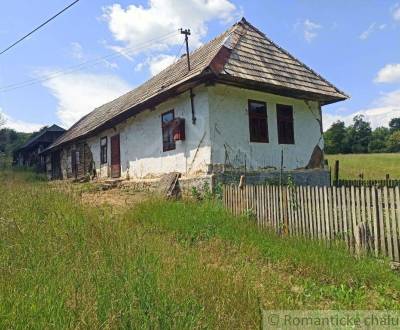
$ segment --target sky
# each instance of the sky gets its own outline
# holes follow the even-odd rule
[[[138,86],[178,58],[184,52],[182,35],[178,33],[179,28],[190,28],[192,32],[189,41],[192,50],[223,32],[243,16],[279,45],[352,97],[348,100],[323,107],[324,129],[328,128],[335,120],[344,120],[348,125],[355,114],[364,114],[374,127],[387,126],[391,118],[400,116],[400,2],[385,0],[216,0],[149,0],[145,1],[121,0],[80,0],[77,4],[30,37],[0,56],[0,111],[7,120],[6,125],[19,131],[32,132],[43,126],[55,123],[67,128],[88,112]],[[12,1],[0,1],[0,49],[2,50],[54,14],[73,1],[71,0],[16,0]]]

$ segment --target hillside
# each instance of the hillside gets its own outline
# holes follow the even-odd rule
[[[278,238],[275,234],[261,231],[246,218],[235,218],[227,214],[216,201],[197,203],[186,201],[171,202],[146,198],[139,204],[102,203],[90,206],[82,201],[82,196],[93,195],[99,203],[103,194],[90,185],[74,185],[64,182],[48,184],[39,176],[26,172],[0,172],[0,263],[3,267],[0,274],[0,328],[160,328],[257,328],[260,323],[260,309],[400,309],[400,277],[391,271],[385,263],[366,258],[356,260],[340,247],[327,248],[318,244],[297,239]],[[136,194],[132,191],[123,193],[132,197]],[[121,191],[112,190],[116,199]]]

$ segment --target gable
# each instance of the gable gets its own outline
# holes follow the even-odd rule
[[[53,148],[74,140],[88,136],[124,120],[141,111],[154,106],[166,99],[177,95],[203,82],[211,82],[216,81],[245,86],[250,88],[264,90],[273,93],[314,100],[326,103],[336,102],[348,98],[345,94],[274,43],[244,19],[243,19],[222,34],[190,54],[191,71],[188,71],[186,58],[182,58],[137,88],[98,108],[86,115],[75,124],[48,149]]]

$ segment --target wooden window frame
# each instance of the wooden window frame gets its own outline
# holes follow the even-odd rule
[[[174,109],[168,111],[161,114],[162,137],[162,139],[163,152],[171,151],[176,149],[176,145],[174,139],[172,123],[175,118],[175,114]],[[163,117],[169,114],[172,114],[172,118],[173,119],[168,122],[164,122]],[[171,141],[167,142],[166,142],[164,138],[167,133],[169,137],[168,141],[169,140]]]
[[[249,124],[249,128],[250,142],[253,143],[269,143],[268,115],[267,104],[267,103],[263,101],[261,101],[249,99],[248,102],[248,110]],[[252,112],[251,109],[251,105],[252,103],[256,103],[261,104],[265,107],[265,114],[261,114]],[[260,124],[258,124],[258,128],[252,126],[254,121],[254,120],[263,121],[265,121],[265,131],[262,135],[262,132],[257,132],[259,133],[254,134],[255,130],[260,129]]]
[[[278,143],[280,144],[295,145],[294,128],[294,110],[292,105],[278,104],[276,105],[277,121]],[[290,115],[285,117],[281,115],[283,110],[290,110]]]
[[[100,138],[100,164],[107,164],[108,162],[108,154],[107,156],[108,150],[108,140],[107,136]],[[102,141],[106,140],[105,145],[102,145]]]

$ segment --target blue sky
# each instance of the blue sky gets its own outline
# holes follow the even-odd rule
[[[332,121],[339,119],[349,122],[355,113],[364,113],[374,126],[386,125],[389,119],[400,114],[400,2],[385,0],[338,0],[332,1],[310,0],[250,1],[228,0],[165,0],[137,1],[81,0],[78,4],[41,30],[0,57],[0,110],[6,117],[8,126],[25,131],[32,131],[46,124],[57,123],[66,127],[94,108],[139,85],[168,64],[174,61],[179,53],[184,38],[176,32],[179,27],[192,28],[193,34],[190,38],[191,48],[196,47],[221,33],[242,16],[265,33],[273,40],[351,96],[351,100],[324,107],[324,123],[327,128]],[[4,48],[71,2],[73,0],[48,0],[34,1],[3,1],[0,5],[0,49]],[[12,88],[6,87],[33,79],[33,83],[23,87],[17,85]]]

